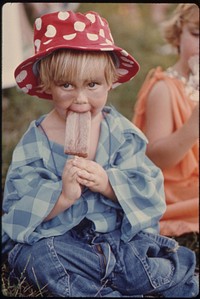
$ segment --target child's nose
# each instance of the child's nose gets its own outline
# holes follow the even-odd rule
[[[75,102],[79,104],[84,104],[88,103],[87,97],[85,93],[81,91],[79,93],[78,91]]]

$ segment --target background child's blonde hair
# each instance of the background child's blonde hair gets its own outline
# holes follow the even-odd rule
[[[173,46],[177,48],[179,48],[179,41],[182,30],[182,28],[184,24],[189,22],[194,23],[199,29],[199,7],[195,4],[194,3],[188,4],[190,3],[184,4],[182,3],[177,6],[172,16],[172,18],[165,22],[163,22],[162,27],[163,36],[166,41]]]
[[[76,78],[79,80],[86,79],[88,80],[93,79],[99,70],[103,69],[105,74],[105,78],[108,85],[110,85],[117,80],[117,72],[116,67],[114,61],[114,56],[112,57],[112,52],[90,51],[84,51],[65,49],[55,50],[51,55],[47,56],[40,61],[38,66],[39,72],[39,87],[42,91],[46,91],[49,89],[52,82],[55,84],[63,84],[67,82],[73,82],[74,78]]]

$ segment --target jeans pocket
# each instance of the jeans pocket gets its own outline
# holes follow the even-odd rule
[[[138,267],[138,270],[141,274],[142,268],[144,272],[145,270],[147,281],[147,286],[148,284],[148,280],[152,288],[152,289],[156,290],[162,286],[170,283],[173,277],[173,275],[175,268],[173,262],[169,257],[164,255],[160,256],[156,256],[155,251],[153,255],[152,253],[154,250],[154,244],[146,244],[146,250],[144,250],[145,245],[143,242],[143,250],[140,250],[141,246],[138,247],[137,244],[136,244],[131,243],[131,247],[134,253],[137,257],[140,262],[140,271]]]

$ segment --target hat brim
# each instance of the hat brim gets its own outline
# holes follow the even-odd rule
[[[80,45],[75,47],[63,44],[64,45],[54,46],[52,48],[48,48],[48,50],[34,55],[22,62],[16,69],[14,74],[17,84],[22,91],[30,95],[38,97],[44,99],[52,100],[52,96],[38,89],[38,76],[37,71],[35,67],[38,61],[50,54],[56,50],[61,49],[73,49],[87,51],[99,51],[114,52],[118,59],[118,65],[117,70],[119,77],[117,81],[113,83],[113,88],[132,79],[136,75],[139,70],[139,65],[137,61],[127,52],[121,48],[114,45],[105,45],[100,48],[99,45],[95,46],[95,45],[84,46]]]

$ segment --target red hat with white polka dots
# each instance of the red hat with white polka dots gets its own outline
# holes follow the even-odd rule
[[[62,48],[71,49],[86,50],[109,51],[114,52],[117,59],[117,71],[120,75],[118,80],[113,85],[113,87],[130,80],[135,76],[139,69],[139,65],[135,59],[123,49],[115,45],[107,21],[95,12],[91,11],[84,14],[71,11],[61,11],[44,15],[36,19],[34,27],[34,41],[35,55],[27,59],[18,66],[15,71],[15,78],[18,86],[26,93],[46,99],[52,99],[50,94],[43,92],[38,89],[38,81],[37,62],[54,51]]]

